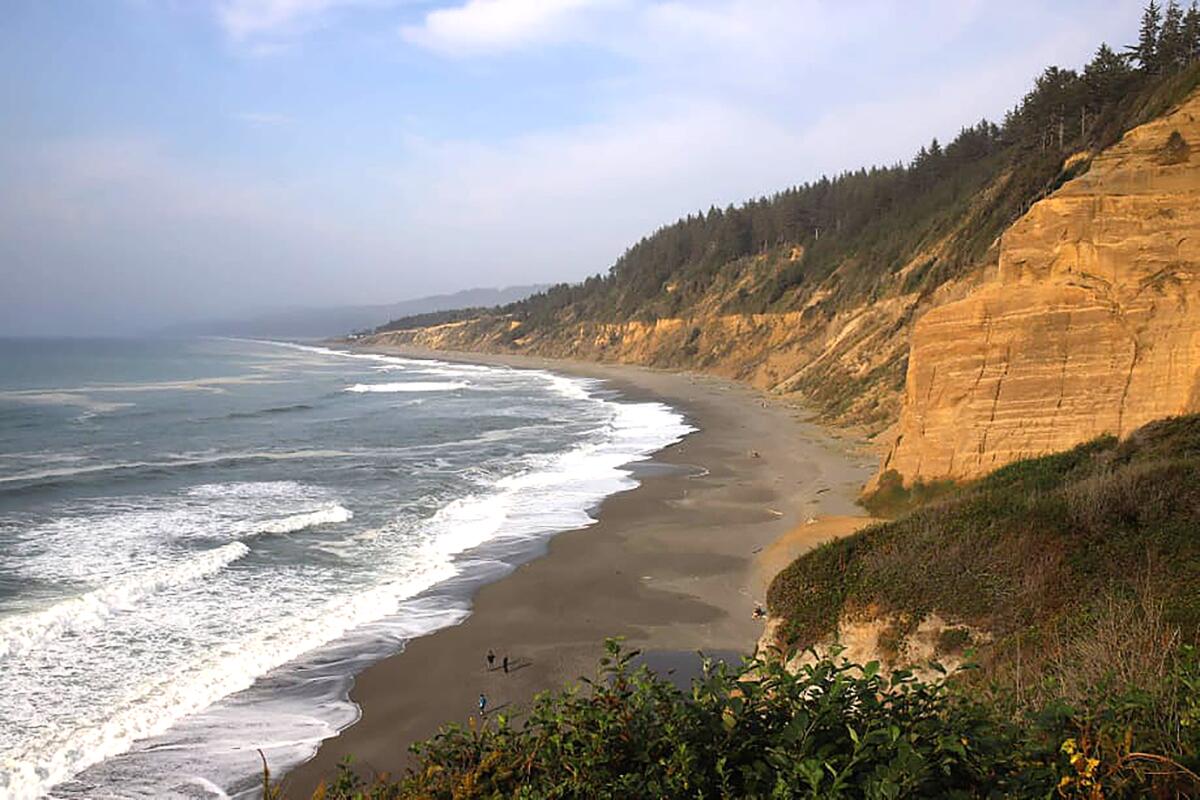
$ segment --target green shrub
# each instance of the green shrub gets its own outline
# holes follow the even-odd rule
[[[918,479],[910,486],[905,486],[902,475],[893,469],[889,469],[882,474],[874,491],[866,495],[860,500],[860,504],[873,516],[881,518],[892,518],[948,495],[959,485],[951,480],[926,481]]]
[[[1174,661],[1168,677],[1182,700],[1174,717],[1181,732],[1174,751],[1143,751],[1142,727],[1151,714],[1144,699],[1132,694],[1093,697],[1085,707],[1052,701],[1016,720],[952,681],[922,682],[903,670],[884,675],[874,663],[862,666],[823,660],[790,673],[776,664],[750,662],[738,669],[710,665],[688,694],[630,662],[636,655],[611,642],[597,678],[573,689],[539,695],[522,725],[500,716],[480,726],[450,726],[433,739],[414,748],[420,763],[399,781],[365,784],[347,763],[323,796],[326,800],[426,798],[790,798],[1179,797],[1200,789],[1194,775],[1200,667],[1193,651]]]

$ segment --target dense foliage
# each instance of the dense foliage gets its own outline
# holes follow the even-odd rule
[[[861,667],[825,659],[790,673],[777,664],[753,662],[735,670],[710,666],[688,693],[630,663],[633,655],[612,642],[596,680],[572,690],[540,695],[523,724],[515,725],[502,716],[467,728],[453,726],[417,748],[421,765],[399,781],[363,782],[347,764],[331,786],[317,794],[327,800],[422,798],[819,798],[1183,797],[1200,788],[1195,776],[1200,664],[1190,650],[1172,665],[1171,682],[1188,693],[1178,715],[1186,720],[1185,751],[1168,755],[1139,749],[1148,742],[1142,731],[1153,711],[1137,693],[1096,694],[1085,707],[1056,703],[1014,719],[951,682],[918,680],[907,670],[883,675],[875,662]]]
[[[1199,81],[1200,13],[1194,6],[1185,14],[1173,0],[1164,11],[1152,2],[1147,10],[1138,44],[1122,54],[1103,44],[1082,71],[1051,67],[1038,76],[1031,90],[999,125],[985,120],[964,129],[947,145],[933,140],[908,163],[862,169],[808,183],[736,206],[712,207],[664,227],[630,247],[607,272],[577,284],[563,284],[491,312],[520,321],[522,334],[577,320],[619,321],[687,315],[720,283],[731,283],[747,257],[767,260],[766,277],[743,286],[727,301],[723,312],[759,312],[794,309],[820,287],[829,293],[820,306],[828,314],[846,305],[896,293],[927,292],[981,261],[999,236],[1029,205],[1087,166],[1087,154],[1114,143],[1123,132],[1158,115],[1192,89]],[[478,315],[479,309],[393,321],[385,329],[421,327]]]

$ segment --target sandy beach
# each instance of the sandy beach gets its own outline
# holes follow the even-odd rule
[[[314,759],[287,774],[284,786],[289,799],[307,798],[347,754],[364,777],[401,771],[411,764],[408,747],[450,722],[465,723],[474,713],[479,692],[487,693],[492,711],[516,712],[537,692],[566,685],[581,675],[592,675],[605,637],[624,636],[629,646],[650,651],[652,664],[671,663],[670,656],[697,651],[750,653],[763,628],[753,617],[753,606],[764,601],[768,580],[801,551],[862,525],[861,511],[852,501],[876,465],[872,454],[858,443],[838,439],[802,419],[799,411],[740,384],[710,377],[629,367],[528,358],[392,350],[396,354],[540,368],[601,379],[627,399],[663,401],[681,410],[699,430],[637,469],[640,487],[608,498],[599,508],[596,525],[555,536],[545,553],[477,592],[470,617],[461,624],[409,642],[404,652],[369,667],[357,677],[351,696],[363,711],[360,721],[323,743]],[[510,659],[510,671],[488,670],[484,656],[489,649]]]

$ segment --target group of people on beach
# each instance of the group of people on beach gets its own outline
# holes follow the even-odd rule
[[[489,672],[495,668],[496,653],[491,649],[489,649],[486,656]],[[502,668],[505,674],[509,674],[509,666],[510,662],[507,654],[502,657]]]
[[[478,702],[479,713],[485,717],[487,713],[488,698],[484,692],[480,692]],[[496,656],[495,651],[489,648],[486,655],[486,659],[489,672],[495,669]],[[501,660],[501,667],[506,675],[510,672],[510,661],[509,657],[506,653]]]

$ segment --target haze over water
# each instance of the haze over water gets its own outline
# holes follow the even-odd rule
[[[606,495],[636,485],[625,467],[689,432],[680,415],[661,404],[622,402],[593,382],[534,371],[339,353],[320,348],[241,341],[0,341],[0,797],[218,797],[254,793],[260,747],[277,771],[306,757],[321,739],[354,720],[357,711],[345,699],[348,676],[367,662],[398,650],[406,639],[462,619],[471,590],[537,550],[550,534],[590,523],[589,511]]]

